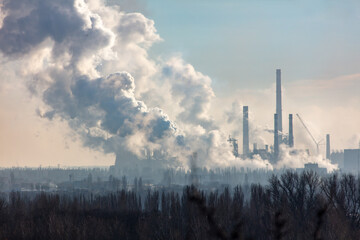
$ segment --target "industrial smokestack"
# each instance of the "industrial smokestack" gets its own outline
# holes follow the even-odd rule
[[[283,130],[282,127],[282,105],[281,86],[281,69],[276,69],[276,113],[278,117],[277,123],[278,123],[277,129],[281,134]],[[280,133],[279,138],[279,143],[281,143],[282,142],[282,138]]]
[[[248,106],[243,106],[243,155],[246,157],[250,156],[249,155],[249,131],[248,114]]]
[[[326,159],[330,159],[330,134],[327,134],[326,137]]]
[[[293,127],[293,115],[291,114],[289,114],[289,138],[288,143],[289,147],[293,147],[294,146],[294,142]]]
[[[275,163],[278,159],[279,153],[279,142],[278,125],[278,115],[276,114],[274,114],[274,157]]]

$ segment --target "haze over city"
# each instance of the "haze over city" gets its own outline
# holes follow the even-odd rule
[[[356,0],[342,3],[330,1],[304,1],[300,3],[281,1],[227,1],[223,3],[212,1],[74,1],[57,2],[11,0],[1,4],[0,39],[1,64],[0,69],[0,167],[25,166],[109,166],[115,163],[116,156],[143,155],[143,149],[167,151],[169,159],[176,159],[176,166],[189,166],[189,156],[196,152],[199,166],[216,167],[237,166],[255,168],[263,168],[272,166],[260,159],[234,158],[232,145],[227,140],[230,135],[238,140],[240,153],[242,152],[243,106],[249,106],[249,128],[250,146],[255,142],[260,149],[274,144],[273,134],[276,92],[276,69],[281,69],[282,89],[283,128],[288,129],[288,114],[294,114],[295,148],[309,150],[312,156],[309,160],[333,171],[338,167],[325,159],[325,135],[330,133],[332,151],[360,147],[360,73],[358,69],[360,48],[358,44],[360,32],[352,23],[359,20],[358,12],[360,5]],[[311,138],[295,115],[300,115],[315,138],[322,142],[319,156]],[[297,158],[288,158],[279,167],[303,167]]]

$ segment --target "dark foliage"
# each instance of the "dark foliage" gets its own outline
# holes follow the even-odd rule
[[[120,191],[103,195],[58,193],[43,193],[31,198],[24,194],[14,192],[10,194],[8,199],[0,199],[0,239],[165,239],[284,239],[357,239],[360,235],[360,182],[352,175],[332,175],[326,178],[322,178],[311,172],[300,174],[288,172],[280,176],[270,177],[268,186],[252,185],[250,189],[251,196],[246,200],[241,186],[231,189],[226,188],[221,192],[207,192],[199,190],[193,186],[185,187],[182,194],[166,191],[126,191],[126,186]]]

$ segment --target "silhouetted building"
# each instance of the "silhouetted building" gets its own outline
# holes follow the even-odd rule
[[[336,164],[337,164],[340,169],[343,169],[344,167],[344,151],[332,151],[330,155],[330,157],[331,163]]]
[[[346,172],[350,172],[354,174],[358,174],[359,173],[360,165],[360,149],[345,149],[344,152],[344,171]]]
[[[305,165],[304,163],[304,168],[298,168],[295,170],[300,171],[311,171],[316,173],[320,175],[324,175],[327,174],[327,169],[325,168],[320,168],[317,163],[306,163]]]

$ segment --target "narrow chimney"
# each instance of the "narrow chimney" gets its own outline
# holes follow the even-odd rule
[[[291,114],[289,114],[289,139],[288,143],[289,147],[293,147],[294,146],[294,142],[293,127],[293,115]]]
[[[330,134],[327,134],[326,137],[326,159],[330,159]]]
[[[279,132],[282,133],[283,129],[282,128],[282,103],[281,84],[281,69],[276,69],[276,113],[278,118],[277,123],[278,124],[277,128]],[[282,137],[280,133],[279,137],[279,143],[283,142],[282,141]]]
[[[274,159],[276,163],[278,161],[279,151],[279,142],[278,125],[278,115],[276,114],[274,114]]]
[[[249,131],[248,114],[248,106],[243,106],[243,153],[244,157],[248,157],[249,155]]]

